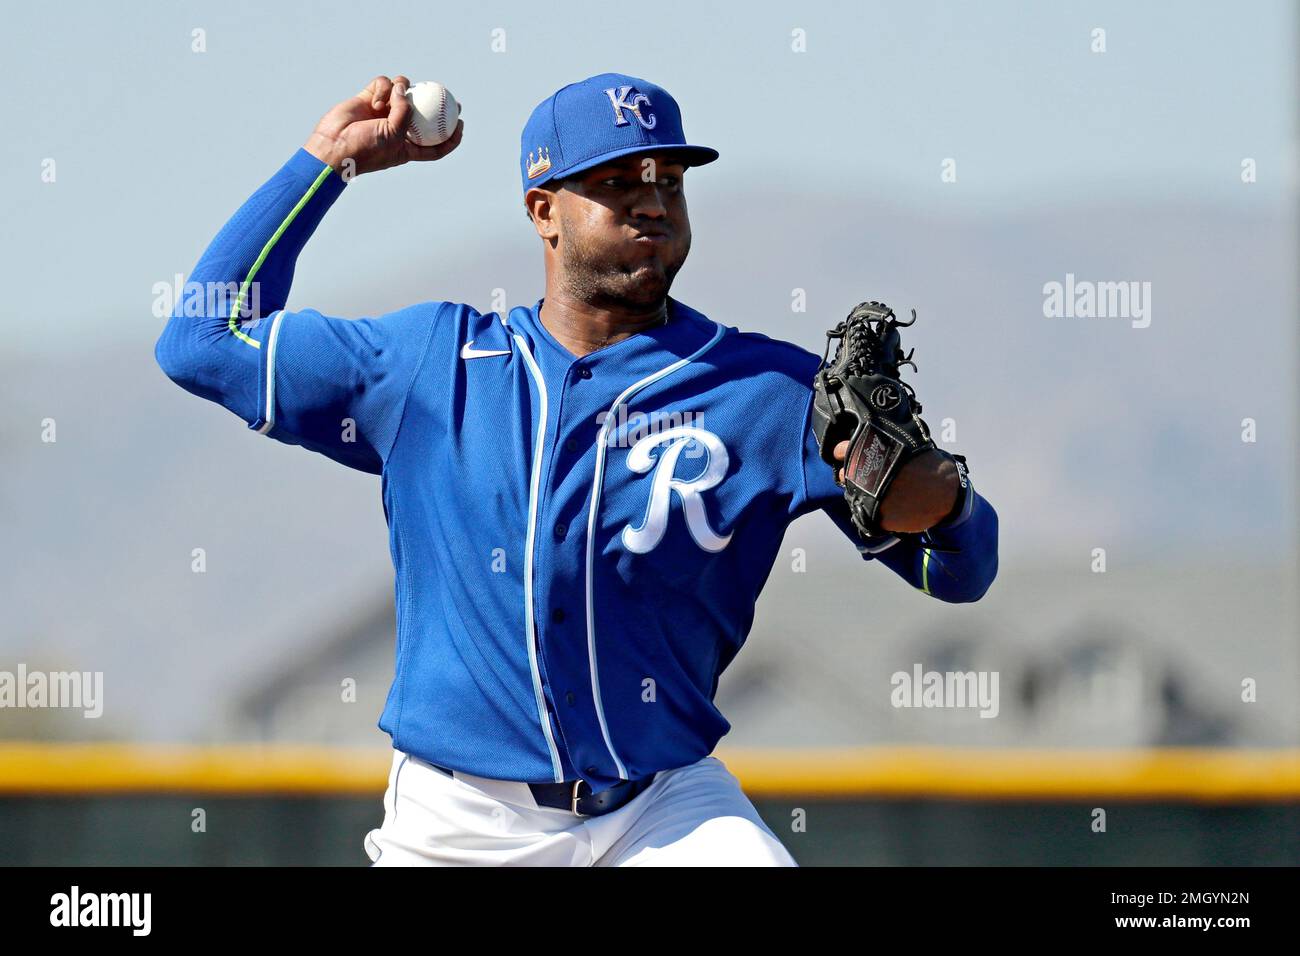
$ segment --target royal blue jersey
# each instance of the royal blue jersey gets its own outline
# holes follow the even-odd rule
[[[719,677],[743,645],[788,524],[821,508],[857,543],[833,470],[819,458],[809,415],[818,356],[794,345],[718,323],[670,296],[667,322],[581,357],[572,355],[543,326],[544,299],[498,314],[447,301],[422,302],[389,314],[351,320],[286,306],[296,257],[347,184],[324,163],[300,149],[233,217],[204,253],[155,349],[165,374],[189,391],[222,404],[264,435],[380,476],[395,576],[396,674],[379,724],[400,751],[479,776],[535,782],[586,779],[594,789],[694,762],[709,754],[730,726],[713,702]],[[873,553],[858,547],[866,566],[882,564],[938,600],[977,601],[997,573],[997,517],[971,485],[956,518],[931,532],[934,551],[905,538]],[[214,285],[238,291],[225,302],[206,294]]]

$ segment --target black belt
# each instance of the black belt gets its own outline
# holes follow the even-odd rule
[[[566,810],[581,816],[599,816],[621,808],[651,785],[656,775],[635,780],[624,780],[607,789],[593,793],[589,784],[584,779],[555,783],[531,783],[527,784],[539,806]],[[454,777],[454,770],[430,763],[431,767],[450,777]]]

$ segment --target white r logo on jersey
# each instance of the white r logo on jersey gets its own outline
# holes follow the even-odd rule
[[[627,467],[640,475],[654,470],[646,513],[640,528],[625,525],[621,536],[624,547],[630,552],[644,554],[654,549],[662,540],[670,514],[671,496],[676,493],[681,502],[683,514],[691,537],[706,552],[719,552],[726,547],[733,535],[720,536],[710,527],[701,492],[715,487],[725,476],[729,463],[729,456],[721,440],[713,433],[691,425],[681,425],[641,438],[628,452]],[[703,446],[709,459],[704,470],[698,477],[688,481],[679,480],[674,475],[678,459],[693,442]],[[656,460],[651,455],[652,450],[666,444]]]

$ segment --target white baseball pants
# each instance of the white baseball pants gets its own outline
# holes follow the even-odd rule
[[[538,806],[526,784],[461,774],[449,777],[417,758],[395,750],[384,801],[384,823],[366,835],[364,845],[373,866],[438,865],[577,866],[797,866],[793,858],[761,818],[723,762],[710,755],[691,765],[659,773],[651,785],[623,807],[599,817],[583,817],[561,810]]]

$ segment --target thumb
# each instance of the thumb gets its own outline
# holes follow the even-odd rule
[[[409,88],[409,80],[403,76],[398,76],[394,81],[390,93],[388,119],[393,130],[399,134],[404,133],[411,119],[412,110],[410,101],[406,95]]]

